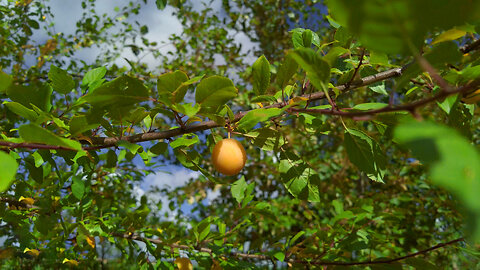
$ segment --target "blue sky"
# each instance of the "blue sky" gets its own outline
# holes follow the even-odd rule
[[[156,41],[159,45],[165,43],[169,43],[169,36],[175,33],[178,34],[182,32],[182,26],[178,19],[172,13],[174,9],[168,6],[163,10],[158,10],[155,5],[154,1],[148,1],[148,4],[142,7],[138,16],[127,19],[132,21],[137,20],[148,26],[149,31],[146,37],[151,41]],[[165,188],[168,187],[172,189],[183,185],[191,178],[195,178],[200,174],[179,166],[174,166],[171,165],[162,167],[157,173],[146,176],[141,184],[134,189],[139,198],[153,187]],[[53,19],[55,32],[61,32],[67,35],[75,33],[76,26],[76,22],[81,19],[82,14],[81,1],[75,0],[50,0],[47,4],[51,6],[52,12],[55,17]],[[116,14],[114,8],[120,4],[127,4],[128,2],[113,0],[102,0],[96,2],[96,9],[99,14],[105,13],[111,16]],[[90,48],[84,48],[76,53],[75,57],[80,59],[88,63],[93,63],[101,52],[98,47],[93,46]],[[236,41],[242,43],[242,50],[246,52],[257,44],[251,42],[243,33],[235,36]],[[128,63],[122,58],[135,58],[130,49],[126,49],[115,63],[120,66],[128,66]],[[40,44],[46,41],[49,38],[39,30],[35,32],[32,38]],[[220,0],[211,1],[210,7],[221,16],[222,10],[222,4]],[[161,199],[165,207],[161,211],[162,214],[166,212],[171,212],[168,208],[168,203],[166,198],[161,198],[156,195],[150,195],[155,200]],[[203,203],[208,203],[217,196],[219,195],[219,191],[209,191]],[[158,60],[154,59],[151,55],[148,55],[142,60],[152,67],[156,66]],[[209,1],[192,1],[195,9],[203,8],[203,2]],[[165,45],[160,50],[165,54],[174,48],[171,45]],[[186,203],[178,210],[184,212],[188,212],[192,207]],[[143,161],[138,157],[134,159],[135,164],[140,167],[145,167]],[[251,64],[257,59],[251,54],[245,61]],[[224,59],[218,59],[219,63]]]

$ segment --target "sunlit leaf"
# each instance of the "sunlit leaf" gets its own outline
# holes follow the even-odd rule
[[[15,178],[16,172],[17,174],[18,165],[17,161],[12,157],[6,153],[2,151],[0,151],[0,172],[1,170],[0,177],[0,192],[3,192],[8,189]]]
[[[253,90],[256,95],[263,95],[266,91],[270,83],[270,65],[268,61],[264,55],[263,55],[253,64],[252,68],[253,82]]]
[[[233,98],[237,96],[238,91],[231,80],[227,78],[219,76],[212,76],[202,80],[198,85],[196,89],[195,96],[195,101],[203,106],[201,108],[208,108],[213,111],[215,111],[222,106],[227,102]]]

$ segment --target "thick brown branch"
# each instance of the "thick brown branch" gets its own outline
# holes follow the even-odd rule
[[[477,39],[475,42],[468,44],[460,48],[460,51],[465,54],[477,49],[480,48],[480,39]]]
[[[18,148],[35,149],[39,149],[58,150],[73,150],[70,148],[60,146],[48,145],[47,145],[32,143],[11,143],[13,142],[0,141],[0,146],[4,146],[8,148]]]
[[[144,133],[123,137],[121,138],[132,143],[155,140],[165,139],[189,133],[197,132],[221,126],[214,121],[208,121],[194,124],[185,127],[184,129],[178,128],[166,131]],[[346,84],[335,87],[340,91],[344,91],[368,85],[391,78],[396,77],[401,75],[404,68],[397,68],[366,77],[353,82],[348,89]],[[120,138],[106,137],[92,137],[91,140],[94,144],[104,147],[108,147],[116,145]],[[308,101],[313,101],[325,98],[324,92],[315,92],[317,93],[308,94],[301,96],[308,99]],[[242,118],[245,116],[248,111],[240,112],[236,114],[232,123],[238,122]],[[265,107],[266,108],[280,108],[286,105],[282,102],[281,102]]]
[[[408,258],[415,257],[419,255],[426,254],[431,251],[463,241],[463,238],[459,238],[448,242],[438,244],[434,246],[423,250],[403,256],[395,258],[384,260],[372,261],[372,260],[356,262],[345,262],[323,261],[305,261],[301,260],[291,259],[286,260],[286,262],[304,264],[325,265],[351,266],[356,265],[364,265],[383,264],[387,264],[404,260]],[[114,236],[123,238],[145,242],[149,241],[148,242],[156,244],[165,245],[165,244],[162,240],[142,237],[137,235],[132,235],[116,233]],[[251,254],[236,252],[231,252],[229,255],[234,257],[247,259],[266,260],[270,260],[273,259],[269,256],[261,254]],[[185,245],[177,244],[167,244],[171,248],[176,248],[184,250],[190,250],[192,249],[201,252],[212,253],[212,249],[201,247],[193,247]]]
[[[321,265],[333,265],[346,266],[363,265],[384,264],[388,264],[404,260],[410,258],[415,257],[419,255],[426,254],[431,251],[444,247],[454,244],[458,242],[464,241],[464,238],[460,238],[447,242],[438,244],[434,246],[420,251],[403,256],[391,259],[374,261],[370,260],[369,261],[353,262],[320,262],[322,261],[316,262],[310,262],[310,264]]]
[[[169,130],[156,132],[148,132],[129,136],[115,137],[91,137],[90,141],[94,146],[87,146],[82,149],[86,150],[94,150],[116,146],[118,142],[122,140],[132,143],[165,139],[174,137],[185,134],[197,132],[219,127],[220,125],[213,121],[207,121],[190,125],[183,128],[177,128]],[[345,84],[335,87],[340,91],[346,91],[368,85],[391,78],[396,77],[401,75],[406,66],[405,67],[392,69],[354,81],[348,86]],[[45,149],[58,150],[73,150],[60,146],[46,145],[31,143],[15,143],[0,141],[0,145],[9,148]],[[315,93],[303,95],[309,102],[325,98],[325,92],[317,92]],[[237,113],[231,123],[237,122],[246,115],[247,111]],[[266,107],[264,108],[280,108],[286,105],[282,102],[280,102]]]
[[[440,100],[450,95],[457,93],[465,93],[475,89],[480,85],[480,81],[474,82],[449,92],[443,91],[436,95],[431,97],[427,98],[411,103],[403,105],[395,106],[389,106],[382,108],[373,110],[354,112],[339,111],[335,111],[328,109],[308,109],[290,108],[289,111],[296,112],[302,112],[316,114],[339,115],[337,116],[348,117],[371,116],[376,114],[383,113],[400,111],[404,111],[413,112],[418,108],[430,103]]]
[[[356,68],[355,69],[353,74],[349,81],[345,84],[345,89],[349,89],[351,84],[355,79],[356,75],[357,75],[359,70],[363,63],[363,59],[365,54],[365,49],[362,49],[362,53],[360,57],[360,60]]]
[[[9,205],[21,208],[25,208],[29,209],[34,208],[38,208],[37,206],[31,205],[26,203],[22,201],[18,201],[14,199],[1,197],[0,200],[0,202],[4,202],[9,204]]]

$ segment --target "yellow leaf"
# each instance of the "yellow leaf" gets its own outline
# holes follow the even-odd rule
[[[211,265],[211,270],[220,270],[223,268],[221,267],[219,262],[214,260],[212,266]]]
[[[466,35],[467,32],[466,31],[454,28],[451,29],[446,31],[441,34],[435,38],[432,44],[436,44],[442,42],[454,40]]]
[[[294,106],[299,105],[300,103],[308,101],[308,98],[304,97],[295,97],[291,99],[290,99],[288,103],[290,105],[294,104],[292,105]]]
[[[13,248],[7,248],[5,249],[1,249],[0,252],[0,259],[4,259],[11,258],[14,254],[15,252]]]
[[[25,248],[24,253],[28,254],[32,256],[36,256],[35,257],[39,256],[39,251],[35,249],[33,249]]]
[[[86,238],[87,243],[93,248],[95,248],[95,238],[92,236],[90,236]]]
[[[189,124],[195,122],[202,122],[202,119],[198,117],[194,117],[196,116],[189,118],[186,122],[186,124]]]
[[[83,135],[81,135],[81,134],[76,137],[80,140],[84,140],[88,142],[93,145],[94,144],[91,138],[87,136]]]
[[[193,266],[191,262],[188,258],[184,258],[178,257],[180,258],[176,258],[175,262],[174,262],[179,270],[193,270]]]
[[[78,266],[78,262],[75,260],[70,260],[66,258],[65,258],[62,263],[65,264],[73,265],[74,266]]]
[[[157,230],[161,235],[163,232],[163,230],[159,228],[157,228]]]
[[[26,198],[22,196],[21,196],[19,200],[19,201],[29,205],[33,205],[35,201],[34,200],[33,198]]]
[[[480,89],[476,90],[476,91],[466,94],[462,99],[463,102],[469,104],[474,104],[480,101]]]

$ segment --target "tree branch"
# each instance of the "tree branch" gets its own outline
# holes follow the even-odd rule
[[[479,48],[480,48],[480,39],[478,39],[472,43],[466,45],[460,48],[460,51],[464,54],[468,53]]]
[[[374,260],[363,261],[355,262],[346,262],[324,261],[308,261],[292,259],[286,260],[286,262],[293,263],[321,265],[327,266],[328,265],[347,266],[362,265],[387,264],[403,260],[408,258],[415,257],[419,255],[426,254],[431,251],[463,241],[464,241],[464,238],[459,238],[448,242],[441,243],[426,249],[413,253],[407,254],[407,255],[391,259],[374,261]],[[114,233],[113,235],[117,237],[145,242],[150,242],[156,244],[169,246],[171,248],[176,248],[184,250],[188,250],[192,249],[200,252],[213,253],[212,249],[201,247],[193,247],[185,245],[177,244],[167,244],[161,240],[157,239],[141,237],[141,236],[133,234],[131,235],[126,234]],[[261,254],[251,254],[236,252],[230,252],[230,256],[246,259],[267,260],[273,259],[269,256]]]
[[[205,122],[198,123],[187,126],[183,129],[181,128],[177,128],[165,131],[155,132],[150,132],[122,137],[122,139],[133,143],[155,140],[165,139],[189,133],[197,132],[214,128],[221,126],[214,121],[210,120]],[[351,83],[347,89],[347,83],[336,87],[340,91],[346,91],[368,85],[391,78],[400,76],[406,67],[405,65],[404,67],[391,69],[386,71],[357,80]],[[91,140],[94,145],[98,145],[98,147],[107,148],[115,145],[120,141],[119,138],[109,137],[90,137]],[[325,92],[315,92],[317,93],[307,94],[300,96],[308,99],[309,102],[325,98]],[[247,111],[236,113],[233,120],[229,123],[231,124],[239,121],[249,112]],[[285,106],[284,102],[280,102],[264,107],[265,108],[281,108]]]
[[[480,80],[479,80],[458,88],[452,91],[443,91],[432,97],[426,98],[412,103],[396,106],[388,106],[383,108],[372,110],[356,112],[335,111],[328,109],[306,109],[290,108],[287,110],[294,112],[301,112],[317,114],[335,115],[347,117],[371,116],[377,114],[382,113],[402,111],[414,112],[417,108],[433,102],[438,101],[450,95],[458,93],[465,93],[475,89],[480,85]]]
[[[170,138],[185,134],[197,132],[219,127],[221,126],[215,122],[216,121],[211,120],[207,121],[169,130],[156,132],[148,132],[129,136],[115,137],[90,137],[90,141],[88,141],[94,145],[82,147],[85,150],[96,150],[116,146],[119,141],[127,141],[131,143],[135,143],[147,141],[158,140]],[[335,88],[341,91],[346,91],[375,83],[381,81],[400,76],[408,65],[401,68],[395,68],[366,77],[346,84],[340,85]],[[0,141],[0,146],[4,146],[8,148],[46,149],[53,150],[74,150],[66,147],[51,145],[46,145],[35,143],[15,143],[3,141]],[[307,94],[300,96],[308,99],[309,102],[325,98],[325,92],[316,92],[314,93]],[[233,120],[230,124],[240,121],[249,111],[244,111],[236,114]],[[281,108],[285,106],[284,102],[280,102],[264,107],[265,108]]]

